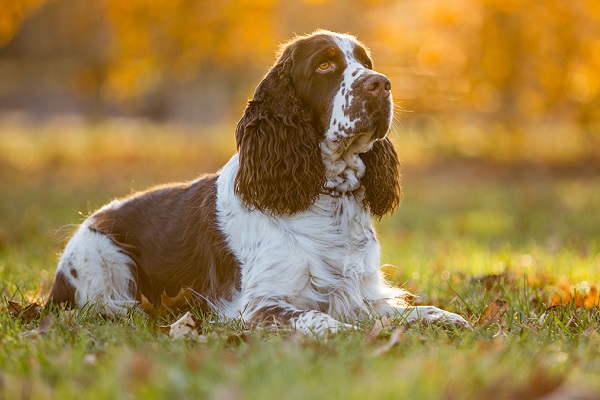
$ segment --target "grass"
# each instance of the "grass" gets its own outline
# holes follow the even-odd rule
[[[503,322],[462,332],[422,326],[410,327],[391,350],[375,356],[376,349],[387,341],[392,330],[385,330],[374,340],[365,339],[373,321],[365,325],[365,331],[346,332],[317,341],[294,334],[257,331],[247,333],[240,324],[218,324],[206,315],[201,326],[207,341],[175,340],[155,329],[156,323],[138,311],[117,322],[86,313],[53,315],[51,328],[41,335],[33,333],[41,321],[25,322],[11,317],[0,307],[0,392],[7,398],[56,399],[203,398],[228,399],[382,398],[455,399],[534,398],[548,392],[557,398],[592,397],[600,390],[600,313],[598,307],[578,307],[574,302],[548,309],[554,295],[576,290],[584,293],[600,284],[600,174],[594,166],[493,162],[461,158],[438,163],[409,161],[404,167],[404,202],[395,216],[377,223],[388,279],[417,293],[416,303],[434,304],[466,316],[474,324],[490,300],[502,298],[510,305]],[[5,299],[28,303],[47,293],[60,252],[73,228],[84,216],[112,198],[165,181],[191,179],[201,172],[216,170],[234,150],[232,135],[219,135],[217,131],[196,134],[137,124],[93,127],[45,126],[38,131],[11,127],[0,128],[0,289]],[[397,137],[398,146],[402,155],[402,137]]]

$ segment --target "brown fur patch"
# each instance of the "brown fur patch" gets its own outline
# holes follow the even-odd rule
[[[65,276],[61,270],[56,275],[55,280],[50,293],[46,306],[47,307],[52,304],[57,305],[65,304],[69,308],[75,305],[75,289]]]
[[[236,288],[240,287],[239,265],[217,225],[216,216],[216,183],[217,175],[210,175],[200,180],[189,183],[162,186],[132,196],[118,207],[105,209],[92,217],[94,221],[89,228],[107,235],[132,258],[134,264],[131,268],[137,284],[138,291],[154,304],[159,304],[162,292],[173,297],[183,288],[188,287],[211,300],[222,298],[231,298]]]

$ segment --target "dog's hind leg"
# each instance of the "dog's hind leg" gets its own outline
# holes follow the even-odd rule
[[[59,304],[64,303],[68,306],[89,307],[100,313],[110,315],[122,315],[137,304],[136,295],[136,283],[131,271],[132,259],[106,235],[89,228],[90,220],[83,223],[67,244],[59,262],[54,283],[47,304]]]

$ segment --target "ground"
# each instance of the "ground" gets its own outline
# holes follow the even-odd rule
[[[239,323],[218,324],[208,315],[193,314],[199,327],[184,338],[176,339],[157,326],[172,324],[180,315],[163,314],[156,319],[138,311],[117,322],[86,313],[61,313],[44,310],[33,318],[11,315],[11,301],[23,305],[43,300],[51,284],[58,256],[68,237],[87,214],[113,198],[166,181],[194,179],[199,173],[215,171],[235,149],[232,136],[215,131],[197,135],[190,132],[171,134],[154,127],[134,130],[100,127],[75,134],[57,128],[47,131],[0,131],[0,287],[3,299],[0,309],[0,391],[7,398],[212,398],[221,399],[390,398],[505,399],[518,398],[597,398],[600,391],[600,316],[597,287],[600,282],[600,168],[589,161],[563,163],[499,162],[467,157],[429,157],[423,162],[412,160],[403,166],[404,201],[397,213],[376,223],[383,250],[384,269],[390,281],[415,293],[416,304],[432,304],[466,316],[476,327],[464,331],[425,326],[398,328],[396,321],[367,321],[362,331],[348,332],[317,340],[289,332],[250,331]],[[478,321],[491,300],[504,299],[507,309],[501,318]],[[397,148],[402,156],[402,137],[397,137]]]

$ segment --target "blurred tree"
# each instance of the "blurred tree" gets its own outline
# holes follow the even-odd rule
[[[517,126],[543,119],[575,119],[581,123],[600,122],[600,2],[592,0],[578,0],[567,2],[560,0],[535,1],[515,0],[430,0],[399,2],[391,14],[399,17],[401,21],[382,18],[383,23],[374,28],[375,36],[388,37],[395,49],[390,55],[391,61],[401,64],[404,59],[407,65],[401,72],[412,76],[398,78],[413,80],[420,84],[405,84],[416,93],[408,93],[420,110],[436,114],[461,112],[469,115],[501,122],[512,130]]]
[[[165,78],[183,81],[191,79],[202,70],[199,66],[215,66],[222,70],[231,72],[242,69],[255,58],[264,59],[273,53],[274,43],[273,25],[276,21],[273,14],[275,0],[227,0],[216,2],[205,0],[105,0],[106,12],[109,29],[113,35],[107,85],[108,92],[120,99],[135,97],[154,90],[164,82]]]
[[[40,8],[47,0],[0,0],[0,47],[6,45],[13,37],[23,20],[32,13]]]
[[[527,122],[537,122],[544,118],[559,119],[572,116],[580,120],[586,111],[599,106],[598,75],[600,68],[596,46],[600,45],[600,3],[591,1],[580,1],[566,2],[559,0],[537,1],[504,1],[488,0],[484,12],[481,26],[479,48],[470,52],[473,56],[466,72],[472,79],[474,86],[488,85],[498,99],[496,106],[488,111],[496,119],[503,120],[514,127]]]
[[[77,60],[72,87],[80,93],[119,105],[139,103],[160,115],[168,100],[168,92],[201,77],[217,86],[225,82],[250,88],[255,85],[257,77],[273,60],[273,51],[281,40],[319,28],[326,28],[355,33],[372,47],[378,69],[392,77],[395,97],[407,108],[440,120],[447,119],[496,125],[502,132],[510,132],[518,144],[520,130],[531,124],[558,122],[578,125],[597,132],[600,125],[600,3],[596,0],[369,0],[307,0],[301,1],[269,0],[225,0],[217,2],[201,0],[55,0],[43,8],[64,10],[53,14],[59,35],[49,35],[36,24],[25,29],[44,40],[46,50],[57,37],[69,36],[69,58]],[[9,42],[24,19],[43,4],[43,0],[1,1],[0,46]],[[30,37],[28,43],[36,41],[36,37]]]

